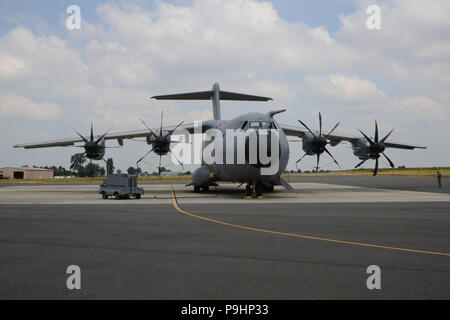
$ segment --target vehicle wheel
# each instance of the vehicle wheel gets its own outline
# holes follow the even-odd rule
[[[205,192],[205,193],[209,192],[209,186],[205,186],[207,187],[203,187],[203,192]]]
[[[140,198],[141,200],[141,194],[136,194],[135,197],[135,199],[139,200]]]
[[[200,191],[200,187],[198,186],[194,186],[194,191],[195,193],[199,193]]]
[[[118,193],[116,193],[118,192],[114,193],[114,196],[116,200],[120,200],[120,197]]]
[[[102,192],[102,198],[104,199],[108,199],[108,195],[104,192]]]

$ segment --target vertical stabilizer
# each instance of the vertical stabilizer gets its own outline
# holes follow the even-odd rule
[[[211,98],[213,106],[213,114],[214,120],[221,120],[220,100],[220,87],[218,83],[215,83],[213,86],[212,90],[212,94]]]

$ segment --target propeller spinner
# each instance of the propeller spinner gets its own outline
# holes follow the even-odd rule
[[[152,146],[151,150],[138,160],[136,164],[139,168],[139,163],[145,159],[152,152],[156,153],[159,157],[158,175],[161,176],[161,160],[162,156],[172,152],[170,148],[171,140],[171,136],[184,122],[179,123],[173,130],[169,131],[163,131],[163,112],[161,112],[161,117],[160,128],[158,134],[157,134],[145,123],[143,119],[139,119],[149,131],[151,134],[151,142]],[[183,164],[177,159],[177,160],[183,168]]]
[[[378,172],[380,154],[384,156],[389,163],[392,169],[396,166],[394,164],[391,160],[384,152],[386,148],[385,143],[395,129],[392,129],[383,139],[379,140],[379,133],[377,121],[375,119],[375,135],[373,140],[367,136],[364,132],[358,129],[360,132],[369,143],[369,148],[368,150],[369,158],[364,160],[358,164],[355,168],[358,168],[368,160],[371,159],[375,159],[376,163],[375,162],[374,176],[376,176]]]
[[[86,157],[92,160],[101,160],[103,157],[105,147],[106,148],[102,142],[102,141],[107,134],[108,134],[109,130],[103,134],[103,135],[96,139],[94,137],[93,127],[93,123],[91,121],[90,135],[89,139],[88,139],[78,132],[76,129],[72,127],[74,131],[78,134],[85,144],[84,145],[85,153]]]
[[[333,156],[326,147],[328,143],[327,139],[332,132],[339,126],[340,122],[338,122],[328,134],[324,136],[322,133],[322,117],[319,111],[319,135],[315,133],[302,121],[298,120],[300,124],[301,124],[311,133],[313,137],[312,144],[312,154],[316,154],[317,158],[316,173],[319,169],[320,158],[321,154],[325,152],[332,158],[335,164],[340,168],[339,164]],[[296,162],[298,163],[309,154],[305,154]]]

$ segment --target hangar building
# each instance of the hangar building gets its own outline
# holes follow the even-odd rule
[[[18,168],[10,167],[0,168],[0,179],[49,179],[54,177],[52,169],[31,168],[25,167]]]

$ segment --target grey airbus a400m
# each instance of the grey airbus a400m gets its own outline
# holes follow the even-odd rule
[[[302,146],[305,153],[297,162],[301,160],[306,156],[317,156],[317,171],[319,167],[320,156],[326,152],[337,165],[338,163],[328,150],[327,145],[335,146],[343,141],[347,141],[351,143],[354,155],[363,161],[357,167],[368,160],[376,160],[374,175],[378,172],[378,162],[381,154],[387,159],[391,167],[395,167],[393,163],[384,152],[386,148],[410,149],[426,148],[412,145],[386,142],[392,131],[383,138],[379,139],[378,126],[376,122],[374,139],[369,138],[366,134],[361,131],[362,137],[336,134],[335,130],[339,124],[335,125],[328,133],[323,133],[321,113],[319,116],[319,130],[312,130],[304,123],[300,121],[301,126],[280,125],[273,116],[286,110],[273,111],[266,113],[250,113],[241,115],[229,120],[221,120],[220,100],[249,101],[268,101],[272,98],[224,91],[215,83],[211,91],[195,92],[154,96],[153,99],[162,100],[211,100],[213,108],[213,120],[205,121],[201,124],[201,134],[205,133],[212,129],[222,132],[224,137],[227,130],[255,131],[258,140],[259,133],[276,130],[277,134],[276,144],[271,143],[271,139],[267,138],[267,153],[271,154],[275,150],[278,156],[276,171],[269,174],[262,174],[262,170],[265,166],[258,160],[254,163],[249,160],[249,137],[244,141],[245,147],[245,163],[203,163],[193,174],[191,184],[196,192],[202,191],[208,191],[210,186],[216,186],[218,182],[224,181],[247,184],[247,195],[251,195],[252,191],[256,191],[257,196],[262,196],[264,191],[272,191],[276,185],[281,185],[290,191],[296,191],[280,176],[285,170],[289,160],[289,144],[287,136],[302,138]],[[141,120],[146,125],[146,130],[107,134],[90,140],[96,141],[117,140],[122,147],[125,139],[146,138],[146,143],[152,147],[144,156],[139,159],[138,163],[152,152],[160,156],[171,153],[172,136],[175,130],[182,130],[192,135],[197,133],[195,123],[181,124],[171,127],[162,127],[162,117],[160,129],[151,129]],[[85,142],[87,149],[89,141],[79,134],[80,138],[68,139],[18,145],[14,147],[29,149],[62,146],[72,146],[76,143]],[[103,143],[99,148],[105,148]],[[215,144],[216,140],[209,142]]]

